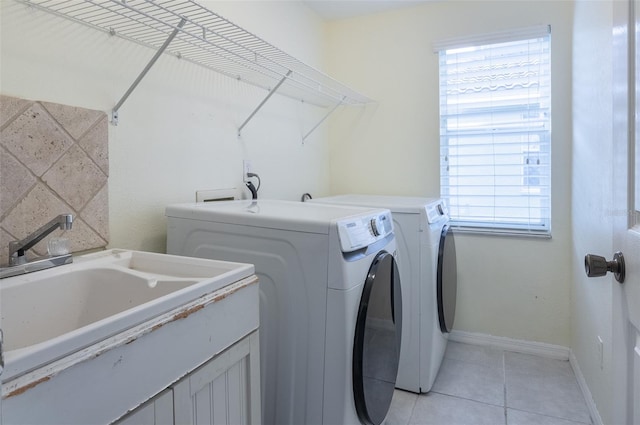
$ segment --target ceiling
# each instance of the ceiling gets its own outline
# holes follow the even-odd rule
[[[325,19],[330,20],[348,18],[376,13],[393,9],[417,5],[417,4],[429,2],[435,0],[303,0],[309,7]]]

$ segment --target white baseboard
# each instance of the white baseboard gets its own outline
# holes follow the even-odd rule
[[[584,377],[581,371],[578,363],[574,353],[571,350],[569,360],[583,395],[591,416],[592,422],[595,425],[603,425],[603,422],[591,393]]]
[[[453,330],[449,336],[449,340],[452,341],[476,345],[484,345],[509,351],[563,360],[569,360],[570,352],[569,348],[562,346],[544,343],[515,339],[484,334]]]
[[[535,355],[562,360],[568,360],[573,370],[580,388],[582,392],[594,425],[603,425],[602,420],[575,356],[571,349],[566,347],[551,344],[500,337],[484,334],[459,331],[453,330],[449,335],[449,340],[469,344],[487,346],[491,347],[519,353]]]

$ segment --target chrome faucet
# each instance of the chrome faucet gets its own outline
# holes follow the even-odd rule
[[[72,228],[73,220],[73,216],[70,214],[61,214],[56,217],[22,240],[9,242],[9,265],[14,266],[26,264],[27,262],[26,252],[51,233],[58,228],[62,230],[69,230]]]

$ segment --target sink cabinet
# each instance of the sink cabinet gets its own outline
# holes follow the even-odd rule
[[[202,420],[206,423],[260,423],[260,391],[258,342],[259,306],[258,278],[251,272],[231,283],[89,346],[6,381],[2,385],[1,424],[110,424],[174,423],[187,424]]]
[[[172,389],[167,389],[156,396],[121,419],[115,422],[115,425],[161,425],[174,424],[174,408],[173,393]]]
[[[260,422],[260,404],[253,401],[259,400],[259,377],[257,373],[259,366],[259,338],[257,330],[192,372],[144,404],[117,421],[115,425],[158,425],[177,424],[181,425],[200,424],[251,424]]]
[[[259,358],[258,350],[259,342],[258,333],[254,332],[235,345],[196,370],[173,386],[175,424],[239,424],[260,423],[260,395]]]

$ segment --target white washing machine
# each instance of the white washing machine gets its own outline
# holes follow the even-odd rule
[[[395,258],[396,246],[391,216],[388,210],[268,200],[171,205],[166,210],[168,221],[167,253],[198,257],[252,263],[260,280],[260,339],[263,424],[379,424],[384,420],[391,402],[397,373],[401,340],[402,301],[399,276]]]
[[[428,392],[432,387],[443,359],[449,332],[452,328],[455,314],[457,283],[455,245],[449,222],[448,212],[444,200],[427,198],[365,195],[340,195],[313,199],[308,202],[341,205],[353,205],[388,209],[392,212],[399,255],[398,265],[402,282],[403,313],[402,324],[402,342],[398,375],[396,383],[397,388],[419,393]]]

